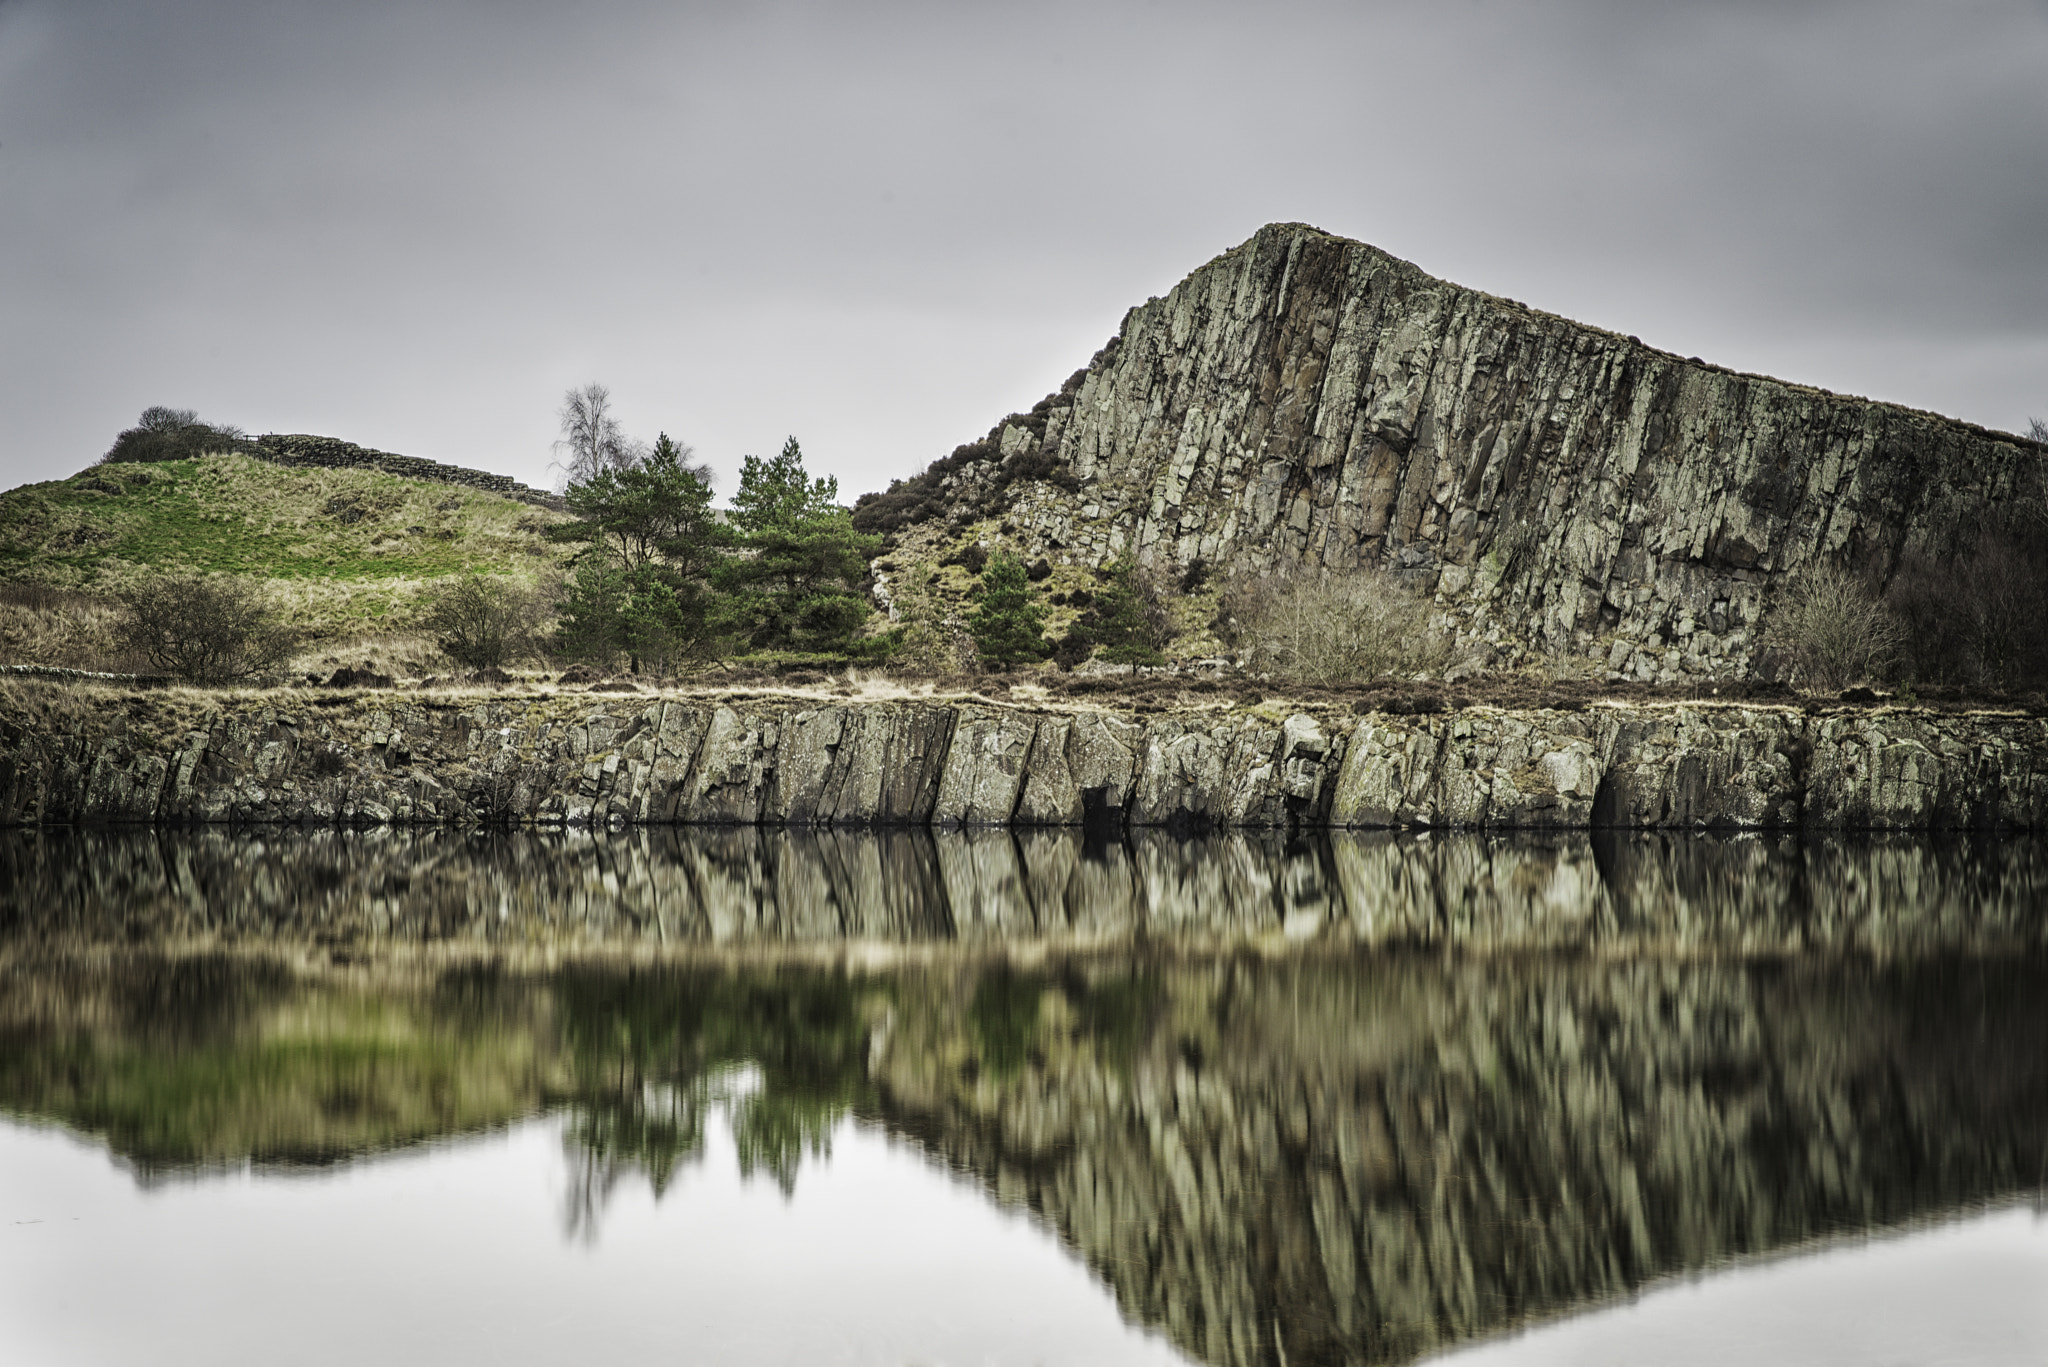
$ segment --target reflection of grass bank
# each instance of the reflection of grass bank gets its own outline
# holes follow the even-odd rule
[[[294,974],[268,958],[208,954],[94,963],[15,963],[0,992],[0,1108],[90,1132],[145,1168],[254,1162],[320,1163],[498,1125],[560,1103],[572,1107],[571,1148],[608,1183],[624,1170],[644,1171],[659,1187],[701,1147],[703,1108],[729,1105],[745,1171],[764,1171],[789,1190],[804,1155],[822,1152],[837,1121],[863,1106],[870,1032],[888,1015],[887,991],[837,972],[584,966],[535,977],[506,972],[489,960],[442,961],[443,966]]]
[[[116,1152],[146,1167],[240,1162],[317,1163],[498,1125],[536,1110],[561,1087],[532,1027],[508,1029],[505,1015],[464,1012],[431,993],[292,980],[268,964],[215,960],[139,967],[87,993],[85,1010],[35,1011],[12,999],[5,1014],[10,1047],[0,1051],[0,1105],[103,1137]]]

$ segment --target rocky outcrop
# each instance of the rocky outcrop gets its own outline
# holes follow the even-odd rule
[[[537,506],[559,511],[565,507],[562,496],[531,488],[510,477],[367,448],[336,438],[304,434],[265,434],[244,447],[253,456],[277,465],[342,469],[360,469],[478,489]]]
[[[1467,657],[1509,663],[1535,655],[1577,655],[1627,678],[1735,677],[1757,663],[1760,625],[1786,576],[1818,561],[1894,563],[1905,546],[1941,542],[1974,511],[2048,493],[2048,448],[1931,414],[1734,372],[1436,279],[1374,248],[1296,224],[1270,226],[1128,314],[1116,339],[1063,392],[975,447],[937,482],[948,507],[976,509],[1007,486],[1003,534],[1025,557],[1097,567],[1126,547],[1157,568],[1382,567],[1434,596]]]
[[[182,714],[178,697],[134,694],[122,706],[57,720],[26,711],[0,715],[0,824],[251,822],[331,826],[533,824],[619,826],[656,823],[827,826],[1059,826],[1101,821],[1172,828],[1273,827],[1996,829],[2048,826],[2048,719],[2019,714],[1698,706],[1592,707],[1580,713],[1473,708],[1430,716],[1273,714],[1254,708],[1148,713],[1018,708],[977,702],[834,703],[785,697],[603,701],[583,695],[441,704],[376,695],[325,695]]]

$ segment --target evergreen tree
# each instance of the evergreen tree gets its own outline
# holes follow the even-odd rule
[[[969,617],[968,626],[984,666],[1003,671],[1024,662],[1042,660],[1051,655],[1052,648],[1043,635],[1044,612],[1032,599],[1027,572],[1020,559],[1005,550],[991,558],[981,572],[977,610]]]
[[[664,434],[637,465],[603,469],[567,487],[566,502],[578,520],[552,532],[557,539],[583,542],[589,547],[578,561],[574,582],[562,604],[556,647],[572,657],[605,661],[624,653],[636,671],[645,666],[661,669],[675,661],[716,653],[725,626],[708,583],[728,557],[734,539],[710,508],[709,471],[688,461],[690,451]]]
[[[808,477],[797,438],[789,436],[778,455],[766,461],[752,455],[744,456],[739,492],[733,498],[733,521],[744,533],[755,534],[773,530],[792,531],[837,510],[837,482],[835,477]]]
[[[744,534],[742,545],[753,554],[725,561],[716,585],[730,595],[733,620],[742,636],[754,648],[860,653],[859,631],[873,612],[863,588],[869,560],[880,549],[881,539],[855,532],[847,511],[836,506],[837,480],[808,476],[798,442],[792,436],[774,459],[744,458],[740,490],[735,496],[733,522]]]
[[[1154,666],[1166,663],[1159,649],[1165,634],[1154,610],[1153,593],[1133,555],[1127,550],[1103,570],[1108,582],[1095,595],[1091,622],[1076,625],[1069,638],[1079,637],[1083,644],[1100,647],[1100,658],[1109,663]]]

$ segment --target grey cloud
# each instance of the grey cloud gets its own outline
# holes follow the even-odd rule
[[[725,470],[793,430],[850,491],[908,472],[1059,382],[1139,301],[1271,219],[1301,219],[1382,245],[1437,273],[1671,346],[2010,427],[2048,406],[2037,359],[2048,344],[2048,14],[2040,3],[1642,4],[915,5],[417,4],[9,2],[0,6],[0,346],[0,470],[13,482],[77,469],[146,403],[181,402],[249,426],[308,429],[540,478],[562,388],[603,378],[636,428],[676,431]]]

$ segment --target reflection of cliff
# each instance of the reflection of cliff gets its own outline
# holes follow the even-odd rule
[[[23,965],[0,979],[0,1106],[95,1132],[144,1170],[255,1159],[321,1161],[493,1123],[552,1104],[570,1112],[569,1228],[589,1230],[613,1182],[644,1173],[657,1189],[701,1151],[704,1108],[729,1107],[743,1163],[789,1186],[849,1113],[910,1137],[1005,1201],[1034,1208],[1089,1262],[1130,1314],[1213,1364],[1393,1362],[1536,1316],[1569,1312],[1652,1279],[2033,1190],[2048,1176],[2048,965],[2034,957],[1722,960],[1570,954],[1464,956],[1348,949],[1207,953],[1183,947],[1123,954],[933,954],[883,972],[725,961],[575,967],[529,978],[478,965],[437,975],[293,974],[251,958],[122,958],[113,971]]]
[[[1045,1214],[1115,1290],[1126,1312],[1213,1364],[1386,1362],[1627,1291],[1650,1279],[2033,1188],[2048,1157],[2048,1064],[2033,1046],[2048,1033],[2040,969],[2003,963],[1888,970],[1749,968],[1663,963],[1483,963],[1304,959],[1175,965],[1153,981],[1156,1008],[1139,1046],[1103,1042],[1087,1025],[1102,988],[1127,998],[1130,981],[1051,976],[1005,988],[1009,1072],[971,1065],[968,1043],[989,1035],[959,992],[927,994],[932,1021],[900,1020],[876,1079],[885,1116],[1010,1200]]]
[[[1231,833],[1185,840],[1150,831],[1104,842],[1061,831],[855,832],[659,828],[603,836],[499,832],[0,832],[0,946],[10,937],[124,942],[137,935],[225,938],[256,933],[304,938],[344,955],[388,942],[451,941],[484,949],[809,942],[825,946],[844,940],[999,942],[1020,937],[1097,940],[1144,936],[1284,937],[1365,944],[1705,949],[1776,953],[1821,946],[1890,952],[2040,946],[2048,942],[2048,849],[2038,842],[1800,841],[1615,832],[1510,839],[1465,835]]]

